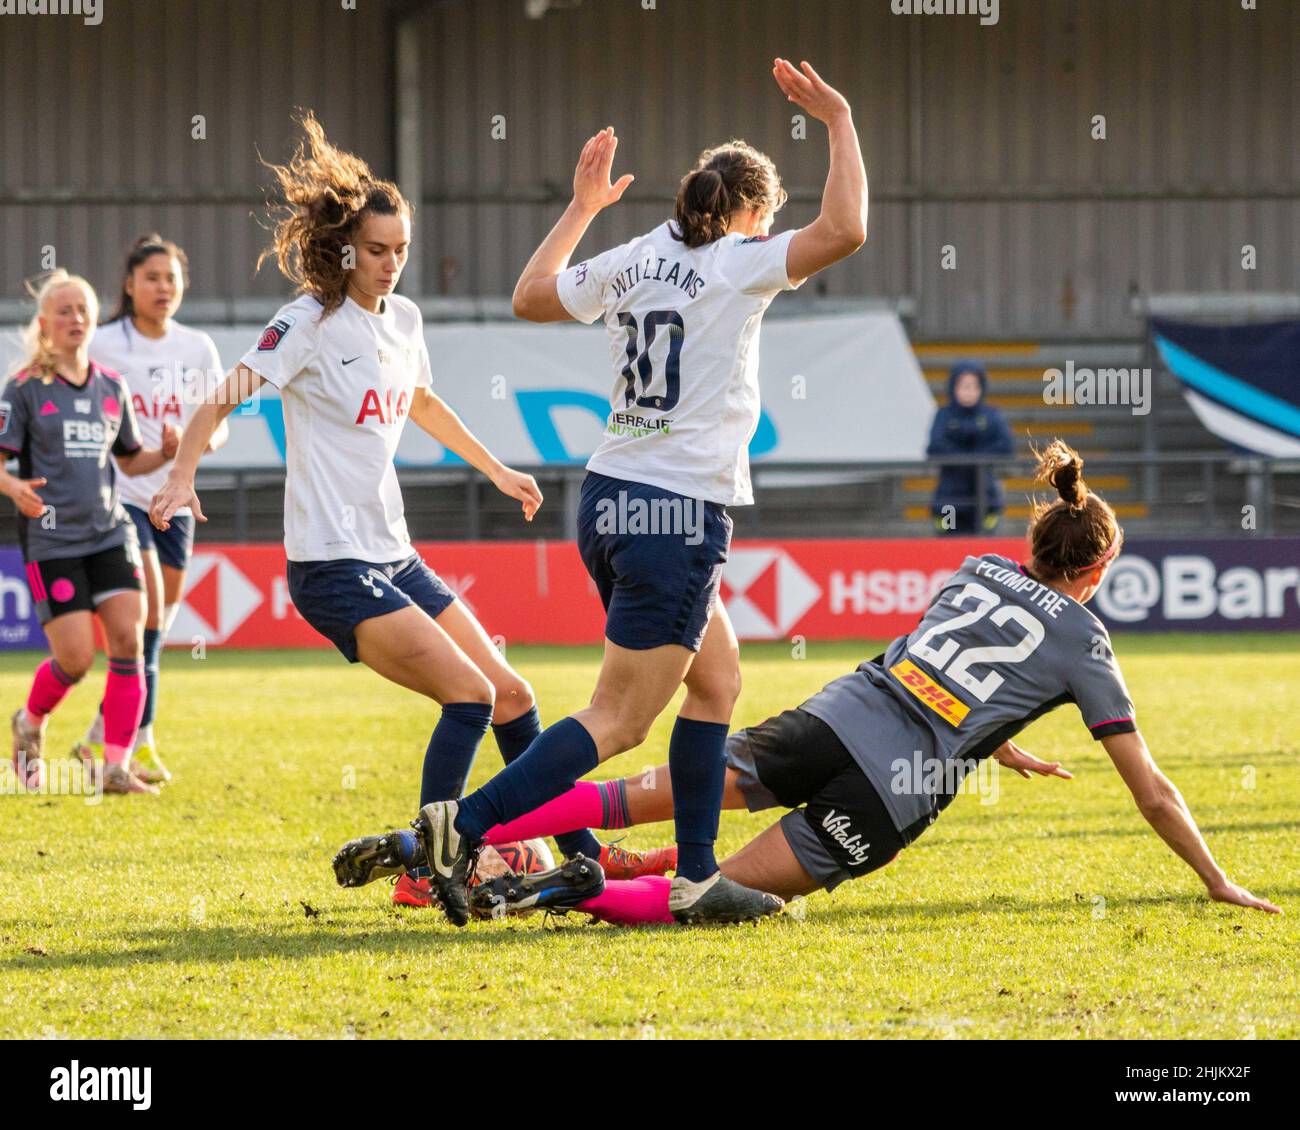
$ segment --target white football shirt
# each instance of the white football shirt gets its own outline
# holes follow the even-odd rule
[[[759,422],[759,334],[762,315],[777,292],[793,288],[785,264],[793,231],[770,237],[744,237],[735,233],[694,250],[673,238],[667,222],[651,232],[561,272],[557,280],[558,296],[570,315],[586,324],[604,316],[615,374],[604,438],[586,465],[591,471],[667,489],[686,496],[731,506],[753,503],[747,448]]]
[[[388,296],[381,314],[372,314],[349,298],[332,314],[322,318],[323,307],[314,297],[302,296],[281,308],[242,362],[281,391],[286,443],[285,547],[291,561],[357,559],[376,564],[398,561],[413,554],[393,459],[416,389],[433,385],[419,308],[406,297]]]
[[[155,339],[139,334],[128,316],[99,327],[91,341],[90,354],[96,361],[122,375],[129,390],[143,447],[155,449],[161,446],[163,423],[187,427],[198,408],[224,377],[216,346],[207,334],[172,321],[162,338]],[[152,499],[165,481],[171,465],[166,465],[154,471],[140,476],[119,475],[120,500],[147,511]],[[188,506],[176,512],[181,515],[191,514]]]

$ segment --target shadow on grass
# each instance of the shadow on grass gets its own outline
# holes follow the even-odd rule
[[[604,945],[679,937],[685,942],[701,932],[755,929],[749,926],[697,927],[687,931],[673,926],[609,927],[575,915],[559,926],[546,926],[538,919],[522,920],[507,927],[482,922],[458,931],[424,916],[388,916],[376,921],[373,908],[350,907],[321,911],[323,920],[309,925],[281,923],[250,926],[193,926],[122,931],[102,937],[113,948],[74,953],[53,951],[45,955],[15,954],[0,962],[0,972],[113,969],[149,964],[203,964],[240,963],[262,959],[305,959],[351,954],[378,955],[424,961],[433,947],[482,963],[556,944],[555,936],[577,938],[594,929]],[[1056,899],[1025,899],[996,893],[979,899],[845,905],[818,900],[799,919],[790,914],[757,928],[780,931],[774,942],[808,925],[851,929],[855,925],[890,921],[899,934],[934,930],[936,920],[971,917],[1042,919],[1046,915],[1079,914],[1092,908],[1089,897],[1077,893]],[[1128,908],[1174,906],[1209,907],[1206,897],[1191,892],[1111,898],[1110,911]],[[1300,887],[1266,890],[1274,900],[1300,895]]]
[[[1089,829],[1058,830],[1050,826],[1042,826],[1041,831],[991,835],[970,835],[958,832],[929,840],[920,840],[907,850],[914,852],[937,849],[961,843],[981,844],[1026,841],[1145,837],[1154,836],[1153,832],[1146,824],[1138,822],[1130,826]],[[1232,822],[1199,824],[1202,834],[1213,836],[1237,833],[1285,831],[1300,831],[1300,821],[1279,821]],[[1022,812],[1017,818],[1024,821]]]
[[[588,925],[578,915],[561,927],[546,927],[529,919],[506,927],[482,922],[457,931],[439,922],[397,923],[391,918],[374,922],[374,911],[357,910],[321,912],[323,921],[306,926],[192,926],[119,931],[99,936],[110,948],[65,953],[53,948],[44,956],[21,952],[0,960],[0,973],[33,970],[43,971],[127,968],[144,964],[207,964],[245,962],[266,959],[303,959],[355,953],[426,960],[431,948],[454,951],[470,960],[488,962],[506,950],[552,945],[556,934],[578,936],[583,929],[599,929],[604,938],[643,938],[650,934],[669,935],[676,928],[664,926],[627,929]],[[338,920],[364,915],[370,921],[343,923]]]
[[[851,926],[855,920],[873,921],[903,919],[922,919],[917,922],[898,921],[895,928],[902,933],[933,929],[933,920],[976,915],[1031,917],[1068,912],[1072,915],[1092,910],[1092,896],[1076,893],[1068,897],[1045,900],[1028,900],[1011,895],[991,894],[983,898],[967,900],[940,900],[912,903],[885,903],[836,907],[821,907],[808,911],[807,921],[830,926]],[[1271,920],[1274,916],[1213,902],[1200,893],[1183,892],[1108,897],[1107,907],[1111,913],[1127,908],[1178,906],[1199,908],[1220,907],[1226,910],[1259,916],[1260,921]],[[1256,893],[1275,901],[1300,895],[1300,887],[1262,889],[1262,885]]]

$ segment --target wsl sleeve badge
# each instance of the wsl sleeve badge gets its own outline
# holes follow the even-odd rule
[[[267,352],[274,351],[296,321],[291,315],[283,314],[266,327],[261,336],[257,348],[257,352]]]

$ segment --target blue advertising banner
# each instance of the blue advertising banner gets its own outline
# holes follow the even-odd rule
[[[41,649],[46,648],[46,640],[36,618],[34,604],[26,579],[25,568],[20,550],[15,547],[0,547],[0,650]]]

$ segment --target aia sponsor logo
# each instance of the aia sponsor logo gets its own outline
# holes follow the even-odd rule
[[[139,418],[165,420],[169,417],[173,417],[179,422],[182,418],[182,407],[180,403],[174,396],[164,399],[143,396],[137,393],[132,395],[132,402],[135,413]]]
[[[394,423],[404,418],[409,413],[409,397],[406,390],[402,390],[394,400],[393,389],[385,390],[382,399],[378,390],[371,388],[365,391],[355,422],[358,426],[372,418],[385,425]]]

